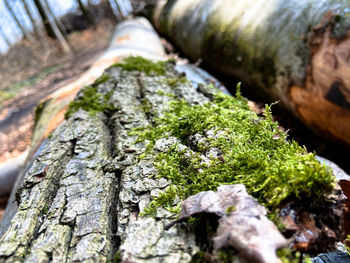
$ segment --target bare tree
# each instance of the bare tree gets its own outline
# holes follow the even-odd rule
[[[77,2],[79,6],[80,10],[81,10],[83,15],[87,21],[89,25],[91,25],[95,26],[96,24],[96,22],[92,14],[85,6],[81,0],[77,0]]]
[[[11,45],[11,43],[4,32],[3,31],[1,27],[0,28],[0,34],[3,39],[9,48]]]
[[[116,5],[121,18],[124,19],[125,17],[124,16],[121,8],[120,5],[117,0],[114,0],[114,1]]]
[[[100,2],[104,3],[102,2],[106,3],[107,7],[108,6],[111,16],[110,16],[114,22],[117,22],[117,18],[113,10],[113,6],[112,8],[111,4],[109,0],[103,0]]]
[[[39,13],[48,36],[52,38],[57,38],[55,34],[54,30],[51,25],[51,24],[49,21],[49,16],[47,12],[45,12],[45,10],[40,0],[33,0],[36,7]]]
[[[28,40],[32,39],[31,38],[31,37],[26,30],[17,17],[13,9],[8,0],[4,0],[4,3],[9,13],[22,33],[23,37]]]
[[[59,18],[57,18],[57,17],[50,6],[48,1],[46,0],[41,0],[43,4],[46,8],[48,12],[49,15],[51,16],[58,27],[60,31],[63,35],[67,35],[67,31],[66,31],[65,27]]]
[[[56,23],[53,19],[51,19],[49,15],[49,11],[46,5],[41,2],[43,1],[39,0],[34,0],[34,2],[36,6],[44,24],[46,30],[49,36],[58,40],[62,49],[65,53],[68,53],[72,51],[72,50],[69,44],[59,29]]]
[[[26,1],[27,0],[21,0],[22,3],[25,10],[26,15],[27,15],[30,20],[33,27],[34,33],[37,35],[35,36],[40,36],[39,30],[37,25],[30,10],[28,5]]]

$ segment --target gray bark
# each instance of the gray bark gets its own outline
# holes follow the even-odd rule
[[[0,240],[0,262],[110,262],[116,254],[122,262],[190,262],[193,255],[200,251],[195,234],[183,225],[176,225],[169,230],[164,228],[176,218],[176,214],[159,207],[155,217],[140,215],[155,196],[172,184],[165,179],[157,177],[157,169],[152,165],[156,152],[165,152],[176,143],[178,151],[188,151],[188,156],[192,156],[193,148],[201,139],[197,137],[189,138],[185,144],[172,136],[156,141],[154,153],[148,154],[146,159],[138,159],[139,155],[145,152],[145,143],[135,143],[136,137],[128,134],[133,128],[150,124],[155,117],[160,116],[174,97],[182,99],[195,106],[209,101],[213,94],[202,86],[196,92],[191,83],[183,83],[173,86],[165,80],[182,76],[169,64],[165,76],[150,75],[136,71],[125,71],[118,67],[110,68],[105,72],[112,78],[98,86],[98,93],[103,94],[112,94],[109,100],[115,110],[92,114],[80,109],[53,133],[26,174],[16,193],[18,208]],[[143,101],[148,101],[148,109],[143,108]]]
[[[171,85],[168,80],[182,77],[169,63],[165,76],[149,75],[136,71],[125,71],[120,68],[113,67],[107,70],[110,79],[97,86],[99,94],[111,94],[109,101],[115,109],[93,115],[83,110],[79,110],[57,129],[43,145],[33,163],[18,184],[16,195],[18,207],[8,212],[0,228],[0,262],[111,262],[115,254],[124,262],[190,262],[193,255],[200,250],[195,234],[183,225],[176,225],[169,230],[165,230],[165,226],[175,219],[177,215],[159,207],[155,217],[140,215],[152,199],[169,186],[170,182],[163,178],[158,178],[156,169],[153,165],[154,154],[149,154],[144,160],[137,157],[145,151],[144,143],[135,144],[136,137],[129,134],[132,129],[149,123],[167,109],[169,103],[174,97],[185,100],[192,105],[201,104],[209,101],[213,94],[203,86],[197,86],[198,82],[212,82],[205,73],[195,68],[185,66],[175,67],[180,71],[184,71],[194,84],[188,82]],[[176,143],[178,150],[194,151],[191,146],[198,144],[200,138],[193,136],[186,144],[173,137],[161,139],[155,144],[155,151],[165,151]],[[121,32],[122,40],[132,25],[128,22]],[[139,48],[140,41],[137,41],[136,50],[147,53],[148,47]],[[148,101],[148,111],[143,106],[143,101]],[[146,31],[153,36],[151,30]],[[108,54],[112,54],[112,47]]]
[[[110,262],[120,243],[121,258],[136,262],[188,262],[198,249],[195,243],[194,234],[181,227],[175,227],[164,234],[164,225],[175,216],[164,210],[160,210],[157,219],[138,216],[157,192],[170,184],[165,179],[153,179],[156,171],[152,164],[152,159],[139,161],[137,156],[144,151],[144,145],[134,145],[134,137],[128,136],[128,132],[134,127],[148,123],[150,119],[142,109],[141,98],[149,100],[156,114],[166,108],[166,102],[171,99],[158,94],[160,90],[171,93],[175,88],[166,85],[163,77],[154,76],[150,77],[142,73],[122,71],[118,68],[113,68],[107,71],[113,78],[99,87],[103,94],[113,91],[111,101],[118,110],[109,115],[101,113],[94,117],[81,110],[76,113],[54,133],[27,173],[21,186],[17,193],[18,209],[12,220],[11,224],[0,240],[0,262],[44,262],[48,261]],[[188,84],[174,90],[178,96],[194,103],[209,101],[204,95],[193,91],[192,86]],[[166,77],[179,77],[171,68]]]

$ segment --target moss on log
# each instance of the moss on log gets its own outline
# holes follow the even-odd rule
[[[309,127],[322,135],[350,145],[350,87],[349,76],[350,28],[349,1],[344,0],[316,1],[311,0],[303,1],[266,0],[250,1],[213,0],[195,1],[180,0],[158,1],[149,0],[148,13],[158,30],[169,37],[186,55],[194,60],[201,59],[217,70],[241,79],[253,88],[253,92],[267,95],[273,100],[277,100],[298,117]]]
[[[216,95],[217,91],[210,86],[201,84],[197,88],[175,70],[173,62],[152,62],[147,60],[147,65],[162,70],[152,71],[130,67],[129,62],[146,62],[143,58],[134,57],[106,70],[104,77],[92,85],[81,90],[70,107],[66,122],[55,130],[27,173],[16,194],[18,208],[9,226],[0,239],[0,262],[109,262],[113,260],[125,262],[189,262],[200,256],[205,248],[190,224],[177,225],[167,231],[164,227],[176,218],[179,204],[187,195],[200,191],[214,189],[221,184],[236,183],[249,177],[254,165],[262,166],[250,158],[231,155],[226,144],[220,141],[230,135],[230,125],[223,131],[225,125],[232,122],[223,120],[217,128],[204,122],[222,118],[220,112],[233,116],[232,121],[237,123],[239,118],[257,133],[246,142],[259,145],[261,153],[274,147],[282,152],[281,146],[288,150],[284,154],[297,165],[295,171],[309,185],[315,182],[318,186],[315,202],[311,202],[306,192],[275,191],[279,201],[288,201],[290,211],[298,205],[303,207],[302,213],[311,211],[318,224],[328,230],[329,239],[319,232],[320,239],[311,240],[309,250],[334,249],[336,241],[340,240],[342,234],[341,215],[341,192],[336,191],[331,195],[334,180],[330,170],[316,161],[313,156],[297,145],[287,142],[270,118],[261,119],[249,110],[243,98],[230,98],[223,95]],[[251,188],[249,193],[267,204],[272,195],[258,195],[265,191],[264,184],[269,185],[269,176],[265,173],[265,182],[261,180],[261,189]],[[248,166],[234,173],[217,170],[224,161],[229,165]],[[181,160],[176,159],[167,166],[161,163],[177,153],[181,153]],[[176,179],[177,167],[191,180],[184,185],[185,178]],[[270,216],[278,216],[279,210],[275,201],[271,207]],[[252,138],[260,135],[265,136],[261,144]],[[226,178],[215,183],[213,177],[221,175]],[[290,183],[288,179],[280,182],[282,188]],[[148,136],[140,137],[140,132],[151,131]],[[191,112],[197,114],[199,123],[194,121]],[[187,187],[194,190],[181,194]],[[201,169],[214,168],[202,174]],[[209,111],[207,116],[197,110]],[[153,209],[153,215],[147,215],[148,210]],[[94,107],[86,107],[88,100]],[[236,133],[233,137],[247,136]],[[176,103],[182,103],[182,107],[176,107]],[[236,146],[243,149],[238,140]],[[274,157],[270,155],[270,161],[274,163]],[[264,175],[264,171],[259,171],[260,177]],[[149,139],[149,144],[141,138]],[[301,183],[296,189],[304,187]],[[199,157],[203,162],[197,162]]]

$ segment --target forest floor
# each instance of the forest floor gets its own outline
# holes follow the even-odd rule
[[[90,29],[80,32],[76,32],[68,37],[75,51],[73,54],[63,55],[58,51],[56,45],[50,52],[50,56],[41,57],[40,50],[40,46],[36,43],[29,43],[25,41],[16,45],[8,52],[7,57],[0,58],[0,164],[17,157],[27,150],[30,144],[34,122],[34,114],[36,105],[47,96],[62,87],[78,78],[82,73],[86,71],[97,58],[108,46],[110,37],[113,32],[113,26],[109,21],[105,21],[97,26],[95,29]],[[0,197],[0,220],[7,202],[7,195]],[[32,53],[38,51],[34,60]],[[24,55],[28,55],[25,59]]]

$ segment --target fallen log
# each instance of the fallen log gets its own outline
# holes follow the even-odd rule
[[[304,149],[285,140],[285,136],[272,121],[267,109],[266,118],[260,118],[250,110],[245,99],[239,95],[234,98],[219,93],[210,83],[194,86],[180,73],[175,70],[174,62],[153,62],[140,57],[130,57],[110,68],[93,84],[82,89],[70,105],[66,114],[66,121],[54,131],[23,179],[16,193],[18,208],[5,232],[0,239],[0,262],[110,262],[113,258],[118,262],[190,262],[193,258],[202,261],[209,256],[215,261],[224,258],[240,257],[236,250],[210,255],[213,249],[209,233],[200,228],[203,238],[195,234],[197,224],[188,223],[174,226],[166,231],[165,226],[175,220],[182,200],[201,191],[215,190],[219,185],[244,183],[249,193],[268,209],[270,218],[277,222],[280,216],[287,217],[296,227],[286,229],[293,237],[293,245],[297,250],[316,253],[322,251],[335,249],[336,242],[342,239],[342,192],[334,188],[334,180],[331,170],[322,165]],[[306,239],[297,240],[306,233],[315,233]],[[249,258],[259,260],[264,257],[249,254]],[[231,205],[226,212],[237,212]]]
[[[270,100],[279,100],[280,104],[302,120],[308,127],[325,137],[350,145],[350,84],[349,80],[350,20],[348,2],[343,0],[321,1],[286,1],[280,0],[272,1],[260,0],[256,1],[204,0],[189,1],[185,0],[148,0],[144,11],[159,31],[173,41],[185,55],[196,61],[201,59],[207,64],[228,75],[237,77],[252,87],[253,92],[269,96]]]

